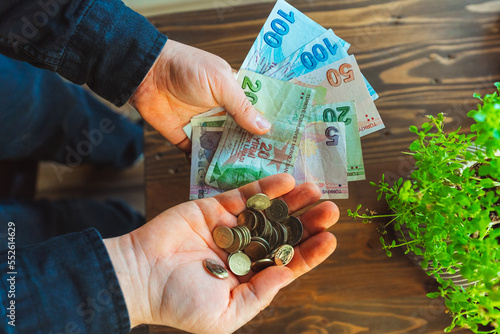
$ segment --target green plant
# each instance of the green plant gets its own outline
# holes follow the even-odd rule
[[[412,252],[423,256],[422,267],[435,277],[440,286],[438,292],[427,294],[432,298],[443,297],[453,319],[446,332],[457,326],[468,328],[477,333],[500,333],[500,229],[498,223],[500,212],[500,109],[500,98],[496,92],[482,98],[475,94],[482,102],[477,109],[468,113],[475,121],[471,128],[471,134],[460,134],[458,129],[450,133],[444,133],[444,115],[428,116],[429,120],[420,130],[413,126],[408,129],[419,137],[408,147],[415,160],[415,168],[406,182],[402,177],[391,186],[383,179],[376,185],[379,201],[384,195],[392,214],[388,215],[360,214],[360,204],[354,212],[347,210],[350,216],[369,222],[375,217],[392,217],[385,227],[392,225],[395,231],[405,228],[409,236],[386,242],[383,236],[380,239],[389,257],[393,248],[404,247],[406,253]],[[450,279],[446,280],[442,276],[458,272],[471,283],[468,287],[456,286]],[[488,325],[491,329],[480,329],[480,325]],[[500,83],[495,83],[496,87],[500,92]]]

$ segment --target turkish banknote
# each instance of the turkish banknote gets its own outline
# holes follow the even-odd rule
[[[317,105],[350,101],[354,100],[356,104],[357,120],[359,133],[361,137],[382,129],[385,127],[376,107],[367,89],[356,61],[353,55],[317,69],[307,74],[300,76],[288,81],[300,85],[315,88],[317,92],[315,100]]]
[[[347,180],[350,181],[365,180],[365,171],[360,137],[357,124],[356,104],[353,100],[352,101],[344,102],[313,106],[310,111],[309,118],[309,122],[342,122],[345,126],[345,138],[347,150]]]
[[[231,116],[228,116],[220,143],[209,167],[206,178],[207,184],[219,189],[232,189],[262,178],[266,176],[284,172],[291,173],[298,153],[298,148],[304,127],[307,121],[307,111],[313,100],[315,91],[313,89],[273,79],[251,71],[241,70],[238,77],[238,81],[253,105],[273,125],[268,133],[262,136],[253,135],[240,127]]]
[[[219,143],[223,131],[223,127],[192,126],[192,143],[191,164],[190,187],[190,200],[212,197],[224,191],[206,185],[205,178],[207,170]]]
[[[323,199],[343,199],[348,198],[347,162],[346,145],[345,124],[341,122],[310,122],[305,127],[300,145],[299,156],[297,160],[292,174],[296,180],[297,184],[308,182],[312,182],[316,184],[321,191]]]
[[[245,59],[242,64],[241,68],[253,71],[259,73],[265,73],[301,47],[326,31],[326,29],[283,0],[278,0],[275,5]],[[340,42],[344,48],[349,48],[349,44],[344,41]]]

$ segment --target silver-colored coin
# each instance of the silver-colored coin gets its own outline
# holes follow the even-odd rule
[[[293,216],[289,216],[288,218],[283,224],[286,228],[288,232],[288,239],[287,243],[293,246],[297,245],[301,240],[303,235],[303,226],[301,222],[298,218]]]
[[[228,276],[228,271],[221,265],[215,261],[210,259],[206,259],[202,262],[205,268],[209,273],[218,278],[223,279],[227,278]]]
[[[213,235],[214,241],[218,247],[225,249],[225,248],[229,247],[233,244],[234,240],[234,235],[232,231],[229,227],[225,226],[220,226],[216,228],[215,228],[213,232]]]
[[[245,226],[251,231],[253,231],[257,226],[257,217],[253,211],[249,210],[245,210],[239,214],[237,220],[237,224],[240,225]]]
[[[277,228],[272,227],[272,232],[270,237],[269,240],[270,249],[272,250],[277,247],[278,243],[278,233],[276,229]]]
[[[244,251],[251,259],[256,260],[261,259],[266,257],[269,251],[269,246],[268,246],[266,241],[261,238],[253,238],[249,245],[246,247]]]
[[[280,266],[284,266],[288,264],[292,259],[294,255],[294,250],[292,246],[287,244],[284,245],[279,247],[274,254],[273,258],[276,265]]]
[[[274,222],[281,222],[285,221],[288,216],[288,210],[289,210],[287,205],[286,202],[280,199],[273,199],[270,204],[270,205],[265,211],[265,213],[268,219]]]
[[[251,209],[258,210],[262,211],[268,208],[270,204],[270,200],[265,194],[259,193],[250,197],[247,201],[247,207]]]
[[[277,240],[276,244],[274,248],[281,246],[287,243],[287,233],[288,235],[286,228],[280,223],[273,222],[273,228],[276,230],[277,234]]]
[[[251,232],[252,234],[252,236],[263,236],[266,231],[266,218],[263,212],[261,211],[254,211],[255,214],[257,218],[257,224],[255,229]]]
[[[261,259],[252,263],[251,270],[256,273],[261,271],[268,267],[275,265],[274,261],[270,259]]]
[[[251,266],[251,262],[250,258],[244,253],[242,252],[237,252],[230,255],[229,254],[228,260],[228,264],[229,268],[235,275],[242,276],[246,275],[250,270]]]

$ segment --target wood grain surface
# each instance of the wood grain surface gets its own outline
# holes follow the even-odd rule
[[[414,163],[402,153],[415,138],[407,129],[412,124],[421,125],[427,114],[447,113],[447,128],[454,129],[459,125],[465,133],[471,124],[465,113],[478,105],[472,95],[475,91],[481,94],[494,91],[493,83],[500,80],[500,13],[498,1],[430,0],[406,0],[396,1],[374,0],[306,0],[289,2],[326,28],[332,28],[336,34],[352,44],[350,52],[355,55],[363,73],[380,95],[376,104],[386,125],[386,129],[361,138],[368,180],[349,183],[350,199],[336,201],[342,215],[339,222],[331,229],[338,239],[338,248],[326,262],[279,293],[271,305],[237,333],[440,333],[451,322],[442,301],[428,299],[425,294],[436,289],[435,283],[400,252],[395,252],[392,258],[387,258],[379,243],[376,223],[367,226],[346,216],[346,210],[359,204],[382,213],[387,211],[386,204],[376,201],[375,189],[369,185],[369,181],[378,181],[384,172],[389,181],[407,175]],[[214,9],[202,11],[153,17],[151,22],[172,39],[212,52],[224,58],[236,69],[240,66],[273,6],[269,3],[241,6],[242,0],[214,1]],[[188,200],[190,166],[185,156],[147,125],[145,134],[147,215],[150,219],[165,209]],[[180,332],[166,327],[148,326],[146,333],[176,333]],[[453,333],[470,333],[463,329],[455,329]]]

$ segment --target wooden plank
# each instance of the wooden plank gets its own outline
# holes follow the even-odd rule
[[[381,213],[388,212],[384,202],[377,202],[375,189],[369,185],[369,181],[377,182],[383,173],[391,180],[407,176],[413,167],[413,160],[402,153],[415,138],[407,129],[411,124],[419,125],[426,121],[425,115],[446,112],[448,130],[461,126],[463,132],[468,131],[471,122],[465,115],[478,104],[471,94],[494,91],[493,83],[500,80],[500,27],[498,10],[487,1],[445,0],[357,0],[289,1],[313,19],[352,44],[350,52],[355,54],[363,73],[380,95],[376,103],[387,129],[361,138],[368,180],[350,183],[350,199],[337,201],[342,217],[332,229],[338,240],[338,248],[332,257],[315,270],[281,292],[269,308],[238,332],[281,333],[439,333],[451,322],[442,302],[428,299],[425,294],[436,289],[435,284],[400,252],[388,259],[380,247],[376,225],[365,225],[346,216],[346,210],[355,208],[358,203]],[[204,49],[222,57],[238,69],[274,4],[262,3],[248,6],[229,7],[222,13],[212,10],[154,17],[150,20],[171,38]],[[163,210],[188,200],[189,165],[184,155],[166,142],[149,127],[145,137],[146,166],[147,214],[150,219]],[[149,333],[173,333],[179,331],[152,325]],[[454,333],[469,333],[458,328]],[[477,6],[484,6],[482,13]]]

